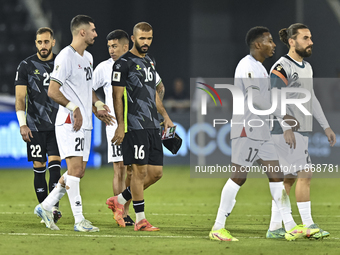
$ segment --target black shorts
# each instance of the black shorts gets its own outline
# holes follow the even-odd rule
[[[34,132],[32,131],[33,138],[30,138],[31,142],[27,142],[27,151],[28,161],[33,161],[46,162],[47,160],[46,153],[50,156],[60,156],[59,152],[56,139],[55,131],[44,131]]]
[[[144,129],[140,130],[136,130],[130,131],[126,133],[122,145],[123,157],[124,165],[136,164],[145,165],[163,165],[163,149],[161,141],[160,130],[158,129]]]

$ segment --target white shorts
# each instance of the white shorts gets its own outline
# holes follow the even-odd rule
[[[296,141],[296,148],[291,148],[285,141],[283,134],[273,134],[272,136],[279,159],[279,162],[283,172],[286,176],[288,174],[297,175],[297,172],[311,167],[311,162],[310,157],[308,153],[308,137],[304,136],[297,132],[294,132],[295,137]]]
[[[106,132],[108,148],[108,163],[113,162],[118,162],[123,161],[122,150],[121,145],[117,146],[112,143],[111,141],[114,136],[115,131],[117,127],[117,125],[112,125],[114,126],[106,126]]]
[[[231,162],[243,166],[252,166],[254,162],[261,158],[264,161],[269,161],[278,160],[278,157],[276,153],[274,144],[271,139],[266,141],[260,140],[254,140],[247,137],[241,137],[239,138],[232,139],[232,151]]]
[[[83,161],[88,161],[90,152],[91,142],[91,130],[80,129],[79,131],[75,132],[73,129],[73,124],[62,124],[64,125],[59,125],[55,127],[56,136],[59,150],[61,159],[64,159],[68,157],[75,156],[79,156],[83,157]]]

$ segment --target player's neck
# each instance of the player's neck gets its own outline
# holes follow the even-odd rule
[[[39,60],[44,61],[48,61],[52,59],[53,58],[53,54],[51,51],[51,54],[45,58],[42,58],[39,54],[38,52],[37,54],[37,58],[38,56]]]
[[[139,53],[139,52],[134,46],[130,51],[131,53],[141,58],[144,58],[146,54],[143,54]]]
[[[264,62],[265,58],[266,57],[264,57],[257,51],[250,51],[250,55],[256,60],[262,63]]]
[[[288,53],[288,56],[292,58],[294,60],[298,62],[302,62],[303,60],[303,56],[302,58],[299,54],[298,55],[294,49],[290,49]]]
[[[79,55],[83,56],[84,52],[88,45],[85,42],[77,40],[73,40],[71,44],[70,45]]]

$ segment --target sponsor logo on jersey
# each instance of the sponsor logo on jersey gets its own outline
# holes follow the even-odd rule
[[[155,69],[154,64],[155,63],[151,62],[150,63],[152,66],[155,71]]]
[[[141,70],[140,66],[138,65],[136,65],[136,70]]]
[[[247,75],[248,78],[253,78],[254,76],[253,72],[248,72]]]
[[[120,69],[121,65],[119,64],[117,64],[116,67],[116,69]]]
[[[120,82],[121,72],[118,72],[114,71],[112,77],[112,81]]]
[[[39,70],[37,69],[36,68],[34,72],[35,76],[36,74],[40,74]]]
[[[78,69],[82,69],[81,65],[79,63],[78,65]]]
[[[59,68],[59,65],[57,65],[55,69],[57,72]]]

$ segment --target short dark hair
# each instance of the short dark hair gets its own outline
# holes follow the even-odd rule
[[[269,29],[265,27],[261,26],[257,26],[252,28],[247,32],[246,36],[246,40],[245,40],[248,47],[250,47],[253,42],[260,37],[262,37],[264,32],[269,32]]]
[[[134,35],[137,29],[138,29],[144,32],[148,32],[153,30],[152,26],[149,23],[145,22],[140,22],[136,24],[133,29],[133,33]]]
[[[291,38],[295,40],[298,34],[299,34],[298,31],[300,29],[307,29],[309,28],[305,25],[301,23],[296,23],[291,25],[287,28],[284,28],[279,31],[280,40],[289,48],[290,48],[289,41],[287,41]]]
[[[52,38],[54,37],[54,33],[52,29],[48,27],[42,27],[38,29],[36,33],[36,35],[39,35],[44,33],[49,32]]]
[[[106,38],[108,41],[111,40],[115,40],[117,39],[119,41],[122,39],[128,42],[126,43],[129,43],[129,36],[124,30],[118,29],[116,30],[115,30],[109,33]]]
[[[94,20],[90,17],[86,15],[76,15],[71,21],[70,28],[72,33],[82,25],[87,24],[94,23]]]

